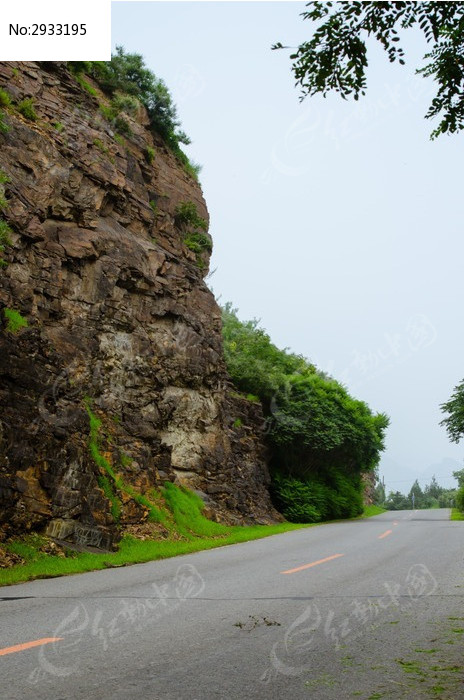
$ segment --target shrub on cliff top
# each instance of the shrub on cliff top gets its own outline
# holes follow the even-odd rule
[[[174,148],[179,147],[180,143],[189,144],[189,140],[185,133],[179,129],[180,125],[177,115],[177,111],[167,87],[145,64],[143,57],[139,54],[133,53],[126,53],[123,47],[118,46],[110,61],[80,62],[78,68],[87,72],[98,82],[103,91],[115,97],[119,102],[123,100],[128,101],[127,96],[138,99],[147,109],[150,119],[151,126]]]
[[[180,128],[176,107],[165,83],[160,79],[146,66],[143,58],[140,54],[132,53],[126,53],[123,47],[118,46],[110,61],[76,62],[70,62],[70,68],[78,76],[82,71],[92,76],[102,89],[106,93],[113,97],[112,108],[127,111],[136,107],[136,100],[140,101],[145,107],[148,113],[152,129],[160,135],[175,154],[190,175],[197,179],[199,171],[199,166],[191,163],[181,149],[180,144],[189,145],[190,139]]]

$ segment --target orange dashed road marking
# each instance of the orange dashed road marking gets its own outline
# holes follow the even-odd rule
[[[64,638],[43,638],[37,640],[20,644],[13,646],[0,649],[0,656],[27,650],[27,649],[43,645],[56,642],[61,640]]]
[[[392,530],[388,530],[382,534],[379,537],[378,535],[378,539],[381,539],[386,537],[391,534],[392,534],[393,531]]]
[[[282,574],[290,574],[298,572],[315,566],[332,560],[345,555],[343,554],[335,554],[320,560],[307,564],[288,570],[280,572]]]

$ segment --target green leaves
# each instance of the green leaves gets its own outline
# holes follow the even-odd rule
[[[440,422],[440,425],[444,426],[448,433],[450,440],[457,443],[461,440],[464,435],[464,379],[462,382],[455,387],[452,396],[448,402],[441,404],[440,409],[445,413],[450,414]]]
[[[139,103],[143,104],[148,113],[151,128],[162,137],[189,174],[197,181],[200,168],[189,161],[181,149],[179,144],[189,144],[191,139],[181,130],[176,108],[166,84],[154,74],[145,64],[143,57],[139,54],[126,52],[122,46],[116,46],[116,51],[112,56],[110,61],[69,62],[68,66],[82,86],[82,72],[87,73],[96,81],[103,91],[112,97],[111,106],[100,105],[100,108],[105,117],[110,120],[118,131],[129,136],[131,132],[129,124],[123,117],[118,116],[122,111],[131,114],[136,113]]]
[[[325,97],[329,91],[337,91],[344,100],[352,94],[355,100],[365,94],[367,59],[366,39],[373,36],[387,53],[389,61],[405,65],[405,55],[400,43],[398,29],[406,30],[414,26],[423,33],[427,42],[433,45],[431,51],[423,57],[429,62],[416,72],[424,77],[431,77],[438,83],[438,91],[425,117],[430,118],[440,117],[441,121],[432,134],[431,139],[443,133],[453,133],[463,129],[464,122],[464,4],[453,2],[349,2],[334,3],[308,2],[309,11],[302,13],[303,19],[313,23],[314,31],[310,40],[301,44],[290,57],[293,62],[292,68],[298,85],[302,88],[302,98],[320,93]],[[279,41],[272,49],[283,49]]]
[[[231,305],[227,304],[223,309],[223,328],[224,350],[227,367],[236,387],[244,393],[250,392],[260,397],[267,420],[267,433],[271,451],[271,461],[275,471],[304,480],[325,479],[330,472],[334,484],[338,475],[357,478],[361,472],[374,468],[384,447],[384,437],[389,421],[385,414],[374,415],[366,404],[352,398],[341,384],[319,371],[305,358],[277,348],[256,320],[241,323]]]

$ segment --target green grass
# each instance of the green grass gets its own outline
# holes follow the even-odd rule
[[[5,114],[3,110],[0,110],[0,134],[5,134],[9,132],[10,128],[6,122],[4,121],[5,117]]]
[[[16,334],[23,328],[27,327],[28,325],[27,319],[26,319],[16,310],[8,308],[4,308],[4,315],[7,322],[6,331],[12,334]]]
[[[370,506],[365,506],[362,515],[359,517],[364,518],[372,517],[388,511],[386,509],[376,505],[368,505]]]
[[[93,142],[94,146],[99,149],[102,153],[107,154],[109,153],[109,150],[101,140],[97,138],[95,138]]]
[[[76,80],[83,89],[89,94],[94,97],[96,97],[98,93],[97,94],[97,90],[86,81],[81,74],[76,74],[78,75],[75,75]]]
[[[89,438],[89,451],[94,461],[102,473],[100,475],[98,479],[99,483],[111,505],[111,513],[116,522],[119,522],[121,515],[121,501],[117,492],[119,491],[128,495],[140,505],[148,509],[148,520],[152,522],[158,522],[163,524],[167,524],[167,518],[159,508],[149,499],[144,495],[138,492],[129,485],[126,484],[120,476],[116,474],[108,459],[101,453],[100,449],[102,422],[93,412],[90,407],[91,401],[88,397],[85,401],[86,408],[89,418],[90,433]],[[127,466],[129,458],[125,455],[120,458],[121,466]]]
[[[153,164],[155,156],[155,150],[153,147],[147,146],[145,150],[145,156],[146,160],[149,164]]]
[[[9,107],[11,104],[11,98],[8,92],[1,88],[0,89],[0,106],[3,107]]]
[[[235,526],[227,528],[228,532],[221,537],[199,537],[194,539],[174,540],[138,540],[128,535],[123,538],[117,552],[101,554],[81,553],[64,558],[45,554],[36,554],[31,558],[25,557],[26,563],[0,571],[0,585],[7,585],[38,578],[47,578],[131,564],[147,562],[257,539],[282,533],[309,526],[289,523],[282,523],[277,525]],[[22,549],[23,554],[27,553]]]
[[[324,523],[299,524],[286,522],[273,525],[227,526],[208,520],[202,513],[204,506],[199,496],[185,488],[167,482],[161,491],[153,490],[149,497],[139,494],[129,486],[123,485],[126,492],[136,500],[150,509],[149,520],[161,523],[169,531],[169,537],[161,540],[139,540],[126,534],[121,541],[117,552],[99,554],[67,552],[67,557],[60,557],[39,552],[29,539],[25,543],[24,538],[8,544],[7,548],[23,557],[27,563],[0,571],[0,585],[7,585],[38,578],[47,578],[140,563],[167,558],[263,538],[304,528],[320,526]],[[99,419],[92,418],[94,432],[98,428]],[[42,543],[42,538],[38,537],[37,542]],[[121,486],[121,480],[115,476]]]
[[[178,531],[183,535],[190,539],[196,536],[207,537],[225,536],[229,533],[230,528],[215,522],[211,521],[204,517],[202,513],[204,506],[203,502],[199,496],[183,487],[180,488],[169,482],[166,482],[163,495],[170,510],[173,514],[177,527]]]
[[[148,520],[162,525],[168,535],[163,539],[150,539],[140,540],[126,534],[121,540],[118,551],[100,554],[68,552],[66,558],[38,551],[42,539],[37,536],[36,544],[29,538],[21,538],[4,546],[23,557],[25,563],[0,571],[0,585],[8,585],[37,578],[47,578],[146,562],[258,539],[299,529],[318,526],[323,523],[299,524],[286,522],[273,525],[228,526],[207,519],[204,515],[204,503],[198,495],[188,489],[168,482],[160,490],[152,489],[148,494],[141,494],[125,482],[102,452],[103,422],[91,409],[91,399],[85,398],[85,404],[89,418],[90,432],[88,445],[91,456],[100,470],[99,484],[110,502],[111,511],[116,522],[120,519],[123,506],[117,493],[124,493],[149,510]]]
[[[453,520],[457,521],[464,520],[464,513],[458,509],[456,508],[452,508],[451,511],[450,519]]]
[[[7,208],[8,202],[5,196],[5,190],[4,185],[11,181],[7,174],[0,170],[0,209],[3,210]]]
[[[64,129],[65,128],[63,124],[61,122],[57,121],[52,124],[53,128],[59,133],[61,133]]]

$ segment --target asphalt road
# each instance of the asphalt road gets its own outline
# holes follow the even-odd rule
[[[185,700],[309,698],[375,700],[379,698],[464,698],[464,522],[450,522],[448,510],[390,512],[366,520],[334,523],[158,562],[0,588],[0,697],[4,700],[106,699],[111,700]]]

